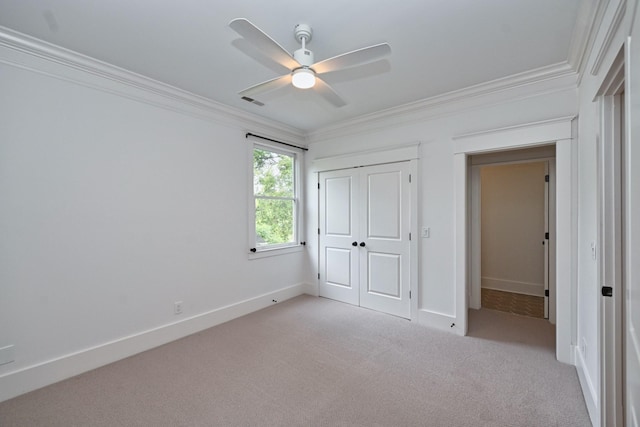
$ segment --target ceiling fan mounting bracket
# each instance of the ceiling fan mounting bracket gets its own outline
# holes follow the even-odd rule
[[[294,36],[296,40],[301,44],[304,38],[306,44],[311,41],[313,32],[312,27],[306,24],[297,24],[294,29]]]

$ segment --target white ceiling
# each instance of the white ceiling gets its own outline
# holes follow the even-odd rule
[[[286,124],[304,131],[315,130],[334,123],[534,69],[568,62],[572,38],[582,0],[271,0],[0,0],[0,25],[135,72],[224,104],[239,108]],[[312,91],[290,87],[256,98],[267,104],[262,107],[241,100],[236,93],[249,86],[281,75],[281,69],[262,58],[260,62],[243,52],[240,38],[227,24],[236,17],[245,17],[291,52],[300,47],[293,37],[293,27],[300,22],[313,26],[313,39],[307,47],[313,50],[317,61],[369,45],[388,41],[393,53],[386,59],[361,67],[325,75],[324,79],[346,100],[347,106],[335,108]]]

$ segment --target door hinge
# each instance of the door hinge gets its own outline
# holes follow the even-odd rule
[[[409,299],[411,299],[412,295],[411,291],[409,291]]]
[[[545,175],[545,182],[549,182],[549,175],[547,175],[549,174]]]
[[[409,175],[409,183],[413,182],[412,181],[412,178],[410,173]]]
[[[546,232],[545,235],[545,239],[548,240],[549,240],[549,236],[550,238],[549,233],[550,232]]]
[[[409,240],[411,241],[412,236],[411,235],[411,231],[409,234]]]
[[[317,187],[319,191],[320,188],[320,183],[318,181]]]
[[[320,235],[320,228],[318,228],[318,235]]]
[[[549,289],[545,289],[544,295],[545,297],[549,297]]]
[[[318,273],[317,277],[318,275],[318,279],[320,279],[320,273]]]

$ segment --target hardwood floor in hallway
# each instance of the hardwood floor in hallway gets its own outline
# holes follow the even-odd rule
[[[483,308],[501,311],[521,315],[538,318],[544,318],[544,297],[540,297],[515,293],[508,292],[489,289],[482,289],[481,296],[481,303]]]

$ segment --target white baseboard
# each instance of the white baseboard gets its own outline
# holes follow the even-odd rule
[[[488,277],[481,277],[481,287],[485,289],[489,289],[509,292],[542,297],[544,294],[544,283],[535,283],[525,282]]]
[[[318,284],[316,283],[307,283],[306,285],[305,283],[304,293],[309,295],[318,297],[319,295],[319,291]]]
[[[418,324],[453,333],[460,335],[463,335],[463,331],[457,323],[457,317],[424,309],[418,310]]]
[[[307,293],[310,285],[302,283],[203,313],[172,323],[83,350],[12,372],[0,375],[0,402],[108,364],[167,343],[267,307],[274,304],[273,300],[280,302]]]
[[[600,427],[600,418],[598,400],[598,394],[593,384],[593,382],[587,370],[583,355],[577,346],[574,347],[575,361],[575,365],[583,394],[588,411],[593,427]]]

